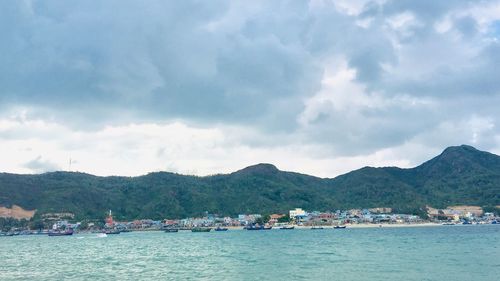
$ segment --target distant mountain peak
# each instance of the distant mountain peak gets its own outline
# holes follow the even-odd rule
[[[500,156],[487,152],[478,150],[470,145],[461,145],[459,146],[452,146],[445,149],[441,154],[417,167],[417,169],[424,170],[431,174],[442,176],[452,174],[457,175],[466,171],[478,171],[486,169],[493,170],[500,168]]]
[[[255,165],[249,166],[234,173],[241,174],[274,174],[280,171],[279,170],[276,166],[268,163],[260,163]]]
[[[459,146],[451,146],[447,148],[443,151],[443,154],[447,153],[466,152],[481,152],[472,146],[463,144]]]
[[[445,149],[437,158],[444,160],[447,159],[452,159],[456,160],[460,158],[467,158],[471,159],[488,155],[494,155],[488,152],[482,151],[481,151],[469,145],[461,145],[459,146],[452,146]]]

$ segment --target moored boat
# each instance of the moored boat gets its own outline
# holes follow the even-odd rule
[[[268,226],[256,224],[251,224],[246,226],[245,225],[244,229],[249,230],[270,230],[274,227],[271,226]]]
[[[294,226],[292,225],[285,225],[279,228],[282,230],[293,230],[294,228]]]
[[[342,226],[336,225],[338,226],[334,226],[333,229],[345,229],[346,228],[345,224],[344,226]]]
[[[249,225],[244,228],[247,230],[263,230],[263,226],[262,226]]]
[[[119,231],[121,230],[115,229],[107,229],[102,232],[108,235],[113,235],[122,233]]]
[[[169,233],[175,233],[179,231],[179,229],[177,228],[168,228],[164,229],[164,232]]]
[[[229,229],[227,228],[221,227],[217,227],[216,229],[215,227],[215,231],[226,231]]]
[[[193,232],[210,232],[212,229],[208,227],[195,227],[190,230]]]
[[[311,230],[318,230],[325,229],[321,226],[315,226],[311,227]]]
[[[52,231],[51,230],[48,234],[48,236],[68,236],[73,235],[73,231],[72,229],[68,229],[70,230],[60,231],[56,230]]]

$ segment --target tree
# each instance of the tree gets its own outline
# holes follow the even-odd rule
[[[40,230],[44,229],[44,224],[42,220],[34,220],[29,223],[29,228],[33,230]]]
[[[81,230],[85,230],[88,229],[88,221],[85,220],[81,222],[79,226],[80,231]]]
[[[255,219],[255,223],[260,225],[264,225],[265,224],[264,219],[263,217],[259,217]]]
[[[264,215],[263,220],[264,223],[268,223],[270,219],[270,215]]]
[[[286,215],[278,219],[278,222],[281,223],[286,223],[290,222],[290,218],[289,215]]]

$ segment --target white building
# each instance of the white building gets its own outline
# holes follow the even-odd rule
[[[299,217],[303,217],[307,216],[307,213],[301,208],[295,208],[294,210],[290,210],[289,213],[289,215],[290,219],[294,219],[298,216]]]

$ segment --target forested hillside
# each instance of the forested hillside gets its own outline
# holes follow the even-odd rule
[[[151,218],[176,218],[201,215],[206,211],[223,215],[235,215],[239,213],[265,213],[284,212],[292,208],[301,207],[310,210],[332,210],[350,208],[391,207],[398,211],[420,213],[426,205],[441,207],[457,204],[470,204],[482,206],[500,206],[500,157],[468,146],[448,147],[442,154],[415,168],[403,169],[394,167],[376,168],[366,167],[332,179],[324,179],[296,173],[281,171],[269,164],[258,164],[230,174],[202,177],[188,176],[164,172],[158,172],[138,177],[99,177],[83,173],[57,172],[34,175],[0,174],[0,205],[7,206],[18,205],[26,209],[37,209],[37,214],[66,211],[75,213],[78,218],[101,218],[111,208],[118,219]]]

